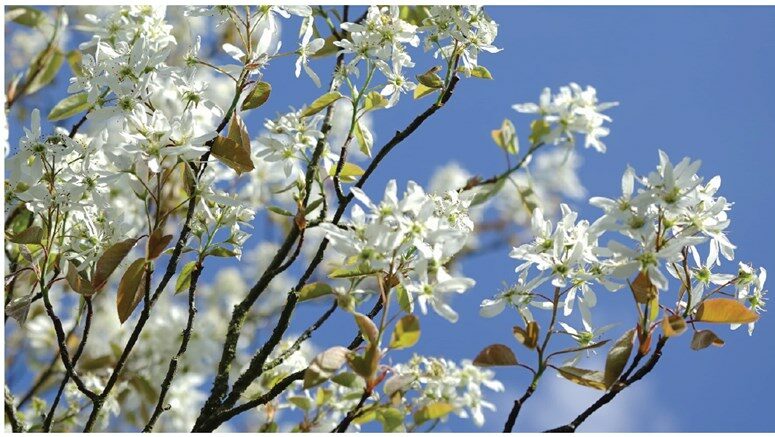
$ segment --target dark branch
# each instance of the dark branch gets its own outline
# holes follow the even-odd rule
[[[660,337],[655,349],[647,362],[628,379],[623,375],[610,391],[605,394],[567,425],[562,426],[545,431],[546,432],[573,432],[588,418],[596,411],[611,401],[623,390],[644,377],[653,369],[659,360],[662,354],[662,350],[667,340],[667,337]]]
[[[192,334],[195,315],[197,311],[195,304],[195,294],[198,280],[203,269],[202,263],[197,263],[191,274],[188,297],[188,315],[186,327],[183,331],[181,343],[176,355],[170,361],[166,375],[162,383],[158,400],[151,417],[144,428],[142,432],[151,432],[161,414],[167,409],[164,405],[167,393],[175,376],[179,362],[186,351]]]
[[[73,357],[73,365],[74,367],[82,354],[86,344],[90,330],[93,314],[92,298],[90,296],[84,298],[86,307],[86,311],[83,331],[81,340],[77,349]],[[57,407],[67,383],[68,383],[70,378],[67,373],[61,382],[60,386],[48,413],[44,420],[43,427],[43,432],[50,432],[52,421],[56,412]]]

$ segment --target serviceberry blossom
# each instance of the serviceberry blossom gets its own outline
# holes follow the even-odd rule
[[[600,152],[605,152],[606,148],[600,139],[609,134],[609,129],[603,126],[604,122],[610,122],[611,118],[601,112],[618,105],[618,102],[598,102],[596,89],[588,85],[585,90],[575,83],[571,83],[567,86],[560,87],[559,92],[553,95],[550,88],[545,88],[540,96],[539,103],[529,103],[517,104],[512,107],[517,111],[523,113],[537,114],[540,118],[541,125],[534,127],[538,134],[537,143],[572,146],[575,142],[574,134],[581,134],[585,136],[585,148],[591,147]]]
[[[366,270],[381,271],[386,275],[397,277],[401,285],[405,287],[413,301],[417,301],[424,314],[429,306],[452,323],[457,320],[457,315],[448,304],[450,294],[462,293],[475,284],[471,278],[453,276],[444,265],[464,246],[466,238],[473,230],[473,224],[467,217],[466,209],[470,199],[460,198],[454,191],[443,195],[428,194],[417,184],[410,181],[403,196],[399,199],[395,180],[391,180],[386,187],[383,200],[375,204],[361,189],[352,188],[352,193],[367,209],[354,204],[349,222],[338,226],[328,223],[321,224],[333,248],[347,259],[349,264]]]

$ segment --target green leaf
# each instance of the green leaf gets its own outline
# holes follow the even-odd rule
[[[251,158],[250,151],[246,149],[232,139],[219,135],[215,139],[211,148],[211,153],[222,162],[229,167],[233,169],[239,174],[252,171],[255,168]]]
[[[500,177],[496,182],[487,185],[480,188],[472,200],[470,204],[471,207],[479,205],[484,203],[491,198],[497,194],[503,187],[508,177]]]
[[[378,342],[379,330],[372,320],[367,316],[358,312],[354,313],[354,317],[359,328],[364,337],[370,344],[374,344]]]
[[[373,137],[370,131],[362,127],[359,119],[354,126],[354,133],[355,137],[358,142],[360,151],[369,157],[371,157],[371,150],[373,146]]]
[[[329,106],[338,100],[343,97],[342,94],[336,91],[332,91],[325,94],[318,98],[314,101],[306,108],[301,112],[301,117],[307,117],[315,114],[321,111]]]
[[[594,388],[600,390],[606,390],[607,388],[603,380],[604,376],[603,372],[577,368],[572,366],[565,366],[557,369],[560,375],[570,381],[583,386]]]
[[[418,83],[413,92],[413,99],[419,99],[425,96],[433,93],[439,90],[435,88],[428,87],[421,83]]]
[[[415,76],[420,84],[428,88],[435,89],[439,89],[443,87],[444,81],[438,76],[437,72],[441,70],[441,67],[436,66],[422,74]]]
[[[11,21],[25,26],[34,28],[42,25],[48,21],[48,16],[42,11],[35,8],[24,6],[14,6],[8,8],[5,13],[6,21]]]
[[[397,295],[397,299],[400,307],[402,311],[409,313],[413,313],[413,304],[412,300],[407,291],[401,284],[396,287]]]
[[[324,199],[323,197],[319,197],[319,198],[313,201],[308,204],[305,210],[305,217],[310,215],[313,212],[321,205],[323,204]]]
[[[487,68],[483,66],[475,66],[470,72],[471,76],[478,78],[491,80],[493,77]]]
[[[49,121],[56,121],[66,119],[72,116],[89,109],[91,105],[88,102],[86,92],[71,95],[60,101],[54,106],[48,116]]]
[[[391,338],[390,347],[396,349],[402,349],[410,347],[416,344],[420,337],[420,326],[418,318],[411,314],[409,314],[400,319],[396,325]]]
[[[742,324],[756,322],[759,318],[758,314],[751,310],[735,299],[717,298],[704,300],[699,306],[696,313],[695,320],[703,322],[714,323]]]
[[[134,310],[142,299],[144,292],[144,280],[146,273],[145,265],[146,261],[143,257],[134,261],[125,272],[119,284],[117,296],[117,308],[119,319],[122,324],[129,318]]]
[[[83,56],[79,50],[71,50],[66,54],[66,59],[71,69],[75,76],[83,76],[82,60]]]
[[[541,142],[543,138],[551,132],[551,126],[542,119],[536,119],[531,124],[531,133],[529,137],[531,144],[535,146]]]
[[[405,415],[401,411],[394,407],[384,407],[377,410],[376,412],[377,420],[383,425],[382,432],[405,432],[404,421]]]
[[[474,365],[482,367],[497,366],[513,366],[518,364],[517,358],[512,350],[508,346],[501,344],[493,344],[483,349],[477,356],[473,362]]]
[[[375,373],[379,363],[379,354],[374,345],[370,345],[364,356],[352,354],[347,357],[348,365],[352,368],[355,373],[368,380]]]
[[[327,295],[332,294],[333,290],[331,286],[325,283],[316,282],[314,283],[308,284],[301,288],[302,289],[298,292],[299,297],[298,301],[301,302]]]
[[[440,419],[444,417],[454,410],[454,408],[451,404],[444,402],[434,402],[426,405],[414,413],[413,419],[416,424],[421,424],[430,420]]]
[[[233,257],[237,256],[237,253],[222,246],[218,246],[211,249],[206,254],[210,256],[223,257]]]
[[[196,264],[196,261],[190,261],[184,265],[180,272],[176,281],[175,290],[175,295],[183,291],[188,289],[190,286],[192,273]]]
[[[704,349],[712,345],[712,346],[721,347],[726,343],[720,338],[711,330],[699,330],[694,333],[691,343],[691,349],[695,350],[695,351]]]
[[[369,276],[371,276],[379,272],[381,270],[376,270],[369,267],[365,265],[360,266],[352,269],[342,268],[336,269],[329,274],[329,277],[333,279],[348,279]]]
[[[357,375],[351,372],[341,372],[331,378],[331,381],[335,383],[348,388],[352,388],[356,387],[360,385],[360,380]]]
[[[631,329],[623,334],[616,342],[607,355],[603,382],[608,389],[616,382],[623,371],[629,359],[633,346],[635,330]]]
[[[29,227],[17,234],[9,238],[9,240],[14,243],[21,244],[41,244],[42,240],[45,236],[45,231],[39,226],[35,225]]]
[[[340,182],[348,183],[355,182],[359,176],[364,175],[364,170],[356,164],[345,162],[339,175]],[[332,166],[330,172],[330,176],[334,176],[336,170],[336,166]]]
[[[96,292],[105,286],[110,276],[136,244],[138,240],[137,238],[131,238],[119,242],[108,248],[101,256],[97,262],[91,285]]]
[[[57,48],[45,52],[40,55],[41,62],[39,67],[41,70],[30,83],[25,90],[25,94],[28,95],[33,94],[51,82],[56,76],[64,61],[64,54]]]
[[[388,99],[387,99],[379,93],[374,90],[366,95],[364,102],[364,111],[366,112],[383,108],[385,108],[389,103]]]
[[[312,407],[312,401],[308,397],[302,396],[293,396],[287,398],[288,401],[297,407],[304,411],[309,411]]]
[[[514,124],[509,120],[505,118],[500,129],[491,131],[492,138],[498,146],[509,154],[516,155],[519,150],[519,145]]]
[[[241,107],[242,111],[253,109],[261,106],[267,101],[270,96],[272,88],[270,84],[262,81],[263,82],[257,82],[245,98]]]
[[[277,206],[268,206],[267,209],[272,212],[276,214],[290,217],[294,217],[296,215],[295,214],[289,211],[284,209]]]
[[[424,19],[430,16],[428,11],[427,6],[399,6],[399,18],[408,23],[417,26],[422,26]]]

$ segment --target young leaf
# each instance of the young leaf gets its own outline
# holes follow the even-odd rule
[[[413,98],[415,99],[419,99],[425,96],[435,92],[439,89],[437,88],[433,88],[426,86],[421,83],[418,83],[413,92]]]
[[[261,81],[256,83],[244,100],[241,109],[243,111],[256,108],[261,106],[267,101],[270,96],[272,88],[269,83]]]
[[[241,147],[247,151],[248,155],[250,155],[251,146],[249,136],[246,125],[240,116],[235,113],[232,117],[229,126],[227,137],[233,140]]]
[[[339,175],[340,181],[346,183],[355,182],[359,176],[364,175],[364,170],[356,164],[345,162]],[[336,170],[335,166],[331,166],[330,175],[333,177]]]
[[[495,182],[487,185],[478,190],[476,194],[472,200],[470,204],[471,207],[479,205],[485,202],[497,194],[503,187],[505,183],[508,178],[502,177]]]
[[[420,337],[420,327],[418,318],[411,314],[409,314],[400,319],[396,325],[390,343],[390,347],[396,349],[402,349],[410,347],[416,344]]]
[[[335,279],[348,279],[361,277],[374,275],[376,273],[380,271],[378,270],[372,269],[367,266],[362,265],[355,268],[351,269],[342,268],[333,270],[329,275],[330,278]]]
[[[438,76],[437,72],[441,70],[437,65],[426,72],[420,75],[416,76],[418,82],[426,87],[433,89],[438,89],[443,87],[444,81]]]
[[[97,290],[94,289],[84,271],[78,271],[78,268],[73,261],[68,261],[68,264],[66,276],[66,280],[71,289],[77,293],[87,296],[93,295]]]
[[[156,259],[166,248],[169,244],[173,237],[171,234],[163,235],[163,231],[161,227],[159,227],[152,233],[148,240],[147,249],[147,259],[150,260]]]
[[[326,283],[316,282],[317,283],[306,284],[299,292],[299,297],[298,301],[301,302],[323,296],[331,294],[333,291],[332,287]]]
[[[295,214],[289,211],[279,207],[275,206],[268,206],[267,209],[272,212],[276,214],[290,217],[294,217],[296,215]]]
[[[430,420],[440,419],[444,417],[454,410],[454,408],[451,404],[444,402],[433,402],[423,407],[416,412],[413,417],[415,423],[419,425]]]
[[[190,261],[184,265],[180,272],[176,281],[175,290],[175,294],[181,293],[180,292],[186,290],[190,287],[192,273],[196,264],[196,261]]]
[[[404,422],[405,414],[393,407],[384,407],[376,411],[377,419],[383,426],[382,432],[401,432],[405,431]]]
[[[529,137],[531,144],[535,146],[541,142],[543,138],[551,132],[550,126],[542,119],[536,119],[531,124],[531,133]]]
[[[26,96],[32,94],[39,90],[52,81],[56,76],[60,68],[64,61],[64,55],[57,47],[52,50],[44,51],[40,56],[40,67],[41,71],[37,74],[27,87],[25,91]]]
[[[119,284],[117,296],[117,307],[119,319],[122,324],[128,319],[143,297],[144,285],[143,283],[146,273],[145,265],[146,261],[143,257],[134,261],[125,272]]]
[[[725,323],[734,324],[738,323],[742,324],[755,322],[760,317],[755,312],[749,309],[737,300],[721,298],[707,299],[699,305],[695,318],[696,321],[712,323]]]
[[[68,118],[86,110],[91,106],[87,98],[87,93],[83,92],[82,93],[74,94],[63,99],[56,104],[49,113],[48,118],[51,121],[57,121]]]
[[[215,139],[211,148],[211,153],[222,162],[229,167],[233,169],[239,174],[252,171],[254,167],[249,150],[247,150],[231,138],[218,135]]]
[[[336,91],[332,91],[321,96],[314,101],[306,108],[301,112],[301,117],[307,117],[315,114],[321,111],[329,106],[338,100],[343,97],[342,94]]]
[[[412,298],[405,288],[401,285],[396,286],[396,296],[401,310],[407,313],[413,313],[413,303]]]
[[[631,288],[636,302],[640,304],[646,304],[648,303],[657,296],[657,289],[652,283],[647,272],[640,271],[638,274],[633,282],[632,281]]]
[[[606,388],[610,388],[618,379],[622,373],[629,359],[633,346],[635,329],[631,329],[624,333],[616,342],[607,355],[603,380],[605,384]]]
[[[508,153],[513,155],[517,154],[519,150],[519,146],[515,128],[512,122],[505,118],[500,129],[491,131],[492,138],[499,147]]]
[[[368,381],[373,376],[377,369],[379,364],[380,354],[376,343],[371,343],[363,356],[352,354],[348,354],[347,359],[348,365],[359,375]]]
[[[44,230],[39,226],[35,225],[29,227],[15,235],[9,238],[11,242],[19,244],[40,244],[45,234]]]
[[[331,381],[335,383],[343,386],[349,388],[353,388],[358,386],[360,380],[357,375],[351,372],[341,372],[331,378]]]
[[[482,79],[486,79],[490,80],[494,78],[493,77],[490,72],[486,67],[482,66],[477,66],[470,70],[470,72],[471,76]]]
[[[95,292],[103,288],[108,281],[109,277],[132,249],[139,240],[136,238],[131,238],[119,242],[108,248],[101,256],[97,262],[91,284]]]
[[[723,346],[725,342],[720,338],[716,334],[710,330],[701,330],[695,332],[692,339],[690,348],[696,351],[707,348],[712,345],[713,346],[719,347]]]
[[[30,307],[32,303],[33,293],[32,293],[12,299],[5,307],[5,314],[10,317],[16,320],[21,327],[25,324],[29,311]]]
[[[364,103],[364,109],[366,112],[383,108],[387,106],[389,101],[379,93],[374,90],[366,95]]]
[[[568,366],[565,366],[557,369],[561,376],[570,381],[583,386],[594,388],[600,390],[606,390],[607,388],[604,382],[604,374],[599,371],[595,371]]]
[[[14,22],[31,28],[40,27],[48,21],[48,16],[42,11],[33,7],[23,6],[14,6],[8,8],[5,12],[5,17],[6,21],[14,21]]]
[[[364,336],[364,338],[368,340],[370,344],[374,344],[378,342],[379,330],[372,320],[367,316],[363,314],[359,313],[354,313],[355,320],[361,332]]]
[[[513,326],[513,334],[518,342],[519,342],[529,349],[534,349],[537,345],[538,338],[539,332],[539,327],[536,321],[532,321],[527,324],[526,330],[518,326]]]
[[[662,325],[662,332],[665,337],[670,337],[677,336],[681,334],[685,331],[687,326],[685,321],[682,316],[676,315],[671,315],[663,318]]]
[[[75,76],[83,76],[82,60],[83,56],[79,50],[70,50],[66,55],[66,59],[71,69]]]
[[[501,344],[493,344],[483,349],[474,360],[473,364],[481,367],[496,366],[511,366],[519,364],[514,353],[508,346]]]
[[[340,346],[336,346],[326,350],[316,356],[305,371],[304,378],[304,388],[310,388],[323,382],[329,378],[344,365],[351,353],[348,349]]]

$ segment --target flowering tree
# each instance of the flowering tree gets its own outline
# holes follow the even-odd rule
[[[5,375],[5,428],[12,431],[205,431],[241,429],[345,432],[349,430],[426,431],[454,415],[481,425],[493,391],[515,393],[513,409],[503,412],[504,431],[513,430],[520,410],[548,371],[602,393],[600,399],[558,431],[571,431],[655,367],[668,340],[689,330],[693,350],[725,343],[708,324],[746,325],[750,334],[764,305],[766,270],[741,263],[729,273],[716,272],[723,261],[733,262],[735,246],[725,236],[731,204],[719,195],[720,177],[700,178],[699,162],[686,158],[675,164],[661,150],[655,170],[641,176],[628,166],[621,179],[621,197],[588,199],[602,211],[593,221],[582,219],[562,201],[584,195],[575,173],[581,148],[605,152],[611,103],[599,103],[595,89],[574,84],[540,93],[539,102],[513,106],[529,118],[529,135],[521,141],[511,120],[492,131],[492,139],[503,151],[508,168],[491,176],[472,176],[456,165],[439,168],[428,187],[390,180],[380,201],[362,191],[376,169],[438,110],[454,110],[454,90],[471,80],[492,80],[485,58],[497,55],[497,25],[481,7],[342,7],[218,6],[177,8],[126,7],[103,10],[8,8],[5,21],[34,42],[11,54],[19,73],[7,78],[6,111],[26,127],[18,145],[7,146],[5,193],[5,305],[7,357],[27,369],[24,381]],[[516,344],[482,344],[481,354],[463,362],[415,354],[405,362],[395,360],[396,351],[416,347],[425,315],[432,311],[453,324],[459,319],[452,298],[473,288],[476,274],[462,271],[467,256],[485,250],[478,237],[487,231],[502,236],[517,263],[512,285],[481,303],[481,324],[509,309]],[[323,88],[318,98],[256,127],[245,120],[271,98],[272,84],[262,80],[273,59],[295,56],[295,72]],[[371,113],[398,109],[406,99],[425,101],[428,107],[382,142],[374,138]],[[52,83],[66,60],[71,72],[67,94],[47,111],[52,130],[42,125],[40,109],[27,108],[24,101]],[[597,326],[592,315],[597,302],[618,291],[633,302],[616,326]],[[506,387],[496,379],[492,366],[518,366],[534,377],[528,387]],[[315,300],[329,305],[311,324],[290,335],[294,312]],[[334,338],[312,338],[336,312],[351,319],[351,331]],[[299,46],[283,52],[279,45],[280,23],[299,25]],[[72,29],[88,35],[72,52],[64,50]],[[320,66],[328,56],[336,60],[329,81],[321,80]],[[589,368],[588,355],[605,352],[604,368]],[[233,258],[247,267],[226,266],[217,258]]]

